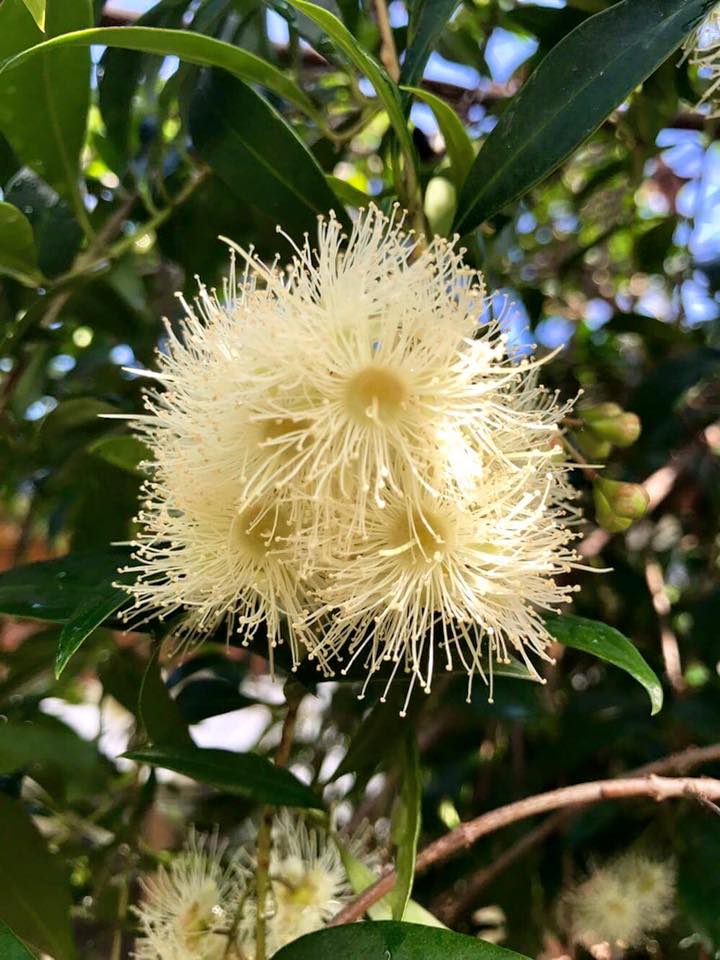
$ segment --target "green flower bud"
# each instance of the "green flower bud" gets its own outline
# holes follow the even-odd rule
[[[597,437],[594,433],[587,429],[578,432],[576,435],[577,442],[583,453],[594,462],[601,462],[606,460],[609,456],[612,450],[612,444],[605,440]]]
[[[431,178],[427,186],[424,201],[424,210],[432,233],[442,236],[449,236],[457,203],[457,194],[455,186],[445,177],[440,176]]]
[[[590,432],[598,439],[619,447],[628,447],[638,440],[641,432],[641,423],[637,415],[623,411],[616,403],[603,403],[582,410],[581,415],[585,425],[585,430]]]
[[[593,424],[597,420],[605,420],[612,419],[623,414],[623,410],[618,404],[610,402],[606,402],[589,406],[584,406],[580,408],[579,412],[582,419],[589,425]]]
[[[642,485],[631,483],[614,481],[604,478],[599,478],[594,482],[593,493],[596,511],[596,518],[600,526],[611,532],[620,532],[629,528],[633,521],[641,518],[646,513],[649,503],[649,497]]]

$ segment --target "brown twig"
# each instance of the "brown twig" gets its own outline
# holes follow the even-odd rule
[[[380,58],[392,79],[397,82],[400,76],[400,68],[397,50],[385,0],[374,0],[374,5],[381,41]]]
[[[440,897],[431,907],[431,911],[452,928],[458,919],[470,910],[477,901],[482,891],[528,852],[558,830],[575,815],[576,811],[571,809],[561,809],[545,819],[542,823],[525,834],[490,863],[479,870],[464,883],[462,891],[453,891]],[[691,747],[629,771],[628,776],[683,774],[703,764],[720,761],[720,743],[703,747]]]
[[[647,559],[645,566],[645,578],[651,597],[654,609],[657,615],[661,644],[661,649],[666,675],[676,694],[683,694],[686,690],[686,684],[683,675],[678,640],[672,628],[670,618],[671,606],[667,593],[661,567],[656,560]]]
[[[639,797],[649,797],[659,802],[674,798],[690,798],[703,802],[720,799],[720,780],[708,778],[666,778],[653,775],[588,782],[558,789],[524,799],[504,806],[464,823],[429,845],[418,855],[416,872],[420,873],[470,847],[482,837],[518,821],[559,808],[576,807],[603,801]],[[396,881],[396,872],[391,869],[333,918],[330,925],[339,925],[358,921],[368,909],[392,890]]]

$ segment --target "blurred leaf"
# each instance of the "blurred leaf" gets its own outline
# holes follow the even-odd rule
[[[0,202],[0,274],[6,274],[14,277],[22,283],[31,286],[38,286],[43,279],[37,267],[37,256],[31,224],[19,209],[7,202]]]
[[[388,897],[392,907],[392,920],[403,920],[413,886],[421,817],[422,783],[418,747],[414,726],[408,725],[403,732],[398,768],[400,779],[400,791],[396,798],[393,810],[391,824],[391,838],[396,850],[395,861],[397,880],[393,889]]]
[[[57,858],[50,854],[44,841],[19,802],[0,793],[0,917],[19,937],[58,960],[74,960],[76,953],[73,945],[70,924],[71,902],[66,878]]]
[[[35,21],[39,29],[44,32],[45,30],[46,8],[46,0],[22,0]]]
[[[112,47],[157,54],[163,56],[175,56],[182,60],[199,65],[221,68],[249,83],[254,83],[265,87],[294,104],[317,121],[319,115],[311,100],[285,73],[266,61],[229,43],[185,30],[127,26],[67,31],[65,36],[54,38],[29,48],[0,64],[0,76],[7,70],[27,69],[26,62],[36,56],[46,57],[49,50],[53,56],[56,47],[72,47],[105,44]],[[8,57],[11,50],[2,55]],[[9,76],[4,83],[10,82]]]
[[[224,792],[246,797],[260,803],[319,809],[323,806],[313,790],[303,784],[286,769],[276,767],[268,760],[256,754],[245,754],[216,749],[203,749],[195,747],[187,747],[183,749],[164,749],[159,747],[132,752],[126,755],[128,759],[171,770]]]
[[[366,207],[372,202],[373,198],[346,181],[333,175],[329,174],[325,176],[329,185],[340,200],[347,205],[356,207],[360,209]]]
[[[89,451],[96,456],[117,467],[130,473],[142,476],[143,472],[140,468],[141,461],[151,459],[151,454],[147,446],[138,438],[130,434],[112,434],[103,436],[90,445]]]
[[[322,171],[302,141],[275,109],[249,86],[226,73],[211,70],[205,77],[193,96],[190,109],[190,129],[196,150],[232,191],[237,192],[280,224],[291,235],[298,237],[307,231],[315,233],[318,216],[337,206],[337,200],[328,185]],[[340,209],[341,219],[346,219],[345,211]]]
[[[355,894],[359,894],[374,884],[378,879],[378,875],[363,862],[355,858],[339,840],[335,838],[347,876]],[[441,921],[414,900],[409,900],[405,912],[406,922],[447,929]],[[370,918],[377,921],[390,920],[392,916],[392,909],[389,902],[390,897],[386,896],[369,908],[367,913]]]
[[[49,277],[54,277],[69,270],[82,242],[82,229],[66,204],[55,190],[28,168],[24,167],[13,176],[5,188],[5,199],[23,212],[32,226],[40,269]]]
[[[94,744],[85,740],[56,718],[41,715],[31,723],[8,721],[0,724],[0,773],[4,774],[27,770],[32,778],[44,782],[43,772],[47,770],[60,774],[62,779],[75,791],[80,793],[98,786],[98,776],[100,769],[100,757]]]
[[[159,749],[194,749],[194,745],[178,705],[171,696],[163,680],[158,661],[159,648],[157,644],[148,662],[142,678],[138,694],[137,715],[149,742]]]
[[[422,88],[408,86],[402,88],[427,104],[432,109],[443,137],[450,162],[453,182],[460,188],[463,184],[474,161],[475,156],[470,139],[462,122],[453,109],[445,101]]]
[[[440,34],[443,30],[460,0],[412,0],[409,4],[408,44],[401,70],[400,79],[401,84],[413,85],[421,78],[430,54]]]
[[[350,740],[345,756],[332,776],[332,782],[349,773],[355,774],[364,782],[395,748],[395,743],[388,738],[387,731],[396,721],[406,699],[407,689],[405,685],[395,684],[390,690],[386,698],[376,703],[354,732]]]
[[[37,960],[37,955],[33,953],[20,941],[6,924],[0,921],[0,956],[5,960]]]
[[[239,692],[236,685],[219,677],[200,679],[187,683],[176,697],[175,702],[185,722],[190,725],[198,723],[205,719],[238,710],[250,705],[254,702]]]
[[[84,214],[79,185],[79,159],[85,136],[90,90],[90,57],[87,51],[62,50],[58,51],[43,51],[35,62],[20,66],[12,77],[7,76],[0,79],[0,128],[20,160],[32,169]],[[44,40],[44,36],[20,0],[6,0],[0,7],[0,62]],[[50,37],[89,26],[93,20],[90,0],[64,0],[49,4],[44,32]]]
[[[360,72],[368,78],[387,112],[407,162],[417,172],[417,156],[404,114],[398,88],[381,65],[364,50],[347,29],[332,13],[317,5],[306,0],[289,0],[290,4],[326,31],[336,44]]]
[[[686,912],[692,928],[710,938],[716,947],[720,944],[720,913],[718,906],[720,895],[720,876],[717,870],[718,858],[720,854],[720,833],[716,817],[706,816],[685,817],[678,838],[679,855],[678,872],[678,897],[684,913]]]
[[[709,6],[707,0],[622,0],[608,9],[584,21],[553,48],[516,95],[483,146],[460,193],[455,228],[465,235],[545,178],[585,140],[623,100],[677,48]]]
[[[122,548],[110,548],[104,551],[79,552],[54,560],[22,565],[0,574],[0,612],[12,616],[61,623],[71,621],[76,611],[86,604],[89,594],[104,589],[108,583],[116,579],[118,569],[128,561],[128,551]]]
[[[553,637],[562,644],[591,654],[614,665],[627,672],[645,688],[651,701],[651,715],[658,713],[663,706],[663,692],[661,683],[632,642],[613,627],[600,622],[570,615],[562,616],[545,616],[545,624]]]
[[[406,923],[388,922],[366,922],[327,929],[298,939],[275,954],[272,960],[335,960],[349,958],[353,960],[519,960],[521,955],[493,944],[446,930]]]

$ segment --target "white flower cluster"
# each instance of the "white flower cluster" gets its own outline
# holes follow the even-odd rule
[[[708,83],[700,104],[709,104],[711,108],[711,116],[716,117],[720,114],[720,4],[716,4],[695,31],[689,36],[684,48],[690,63],[697,66]]]
[[[200,837],[193,833],[185,849],[172,862],[169,868],[162,868],[152,877],[142,881],[143,900],[135,909],[140,933],[134,947],[135,960],[255,960],[255,929],[257,913],[253,882],[255,863],[239,854],[227,860],[225,847],[212,837]],[[274,821],[269,875],[271,884],[265,907],[266,949],[270,956],[287,943],[321,928],[353,895],[336,843],[324,833],[284,811]]]
[[[337,219],[321,222],[317,250],[305,244],[285,271],[240,251],[246,266],[238,278],[234,264],[222,297],[203,288],[177,332],[168,326],[167,349],[159,357],[158,388],[146,393],[146,413],[133,419],[154,456],[135,547],[134,617],[187,611],[180,638],[204,638],[223,624],[247,643],[263,625],[272,648],[287,639],[295,665],[306,651],[328,675],[357,663],[370,679],[384,665],[390,678],[404,674],[428,692],[436,662],[487,678],[493,664],[516,652],[537,676],[527,651],[542,656],[549,640],[539,611],[557,609],[574,588],[556,581],[575,565],[567,466],[558,455],[559,424],[569,407],[538,385],[538,362],[510,358],[505,335],[487,313],[483,277],[462,265],[461,252],[439,238],[424,250],[395,220],[370,207],[346,237]]]
[[[566,898],[565,907],[569,932],[573,943],[581,944],[589,949],[603,943],[628,947],[641,946],[651,933],[661,930],[669,924],[674,912],[675,890],[675,867],[671,861],[652,858],[631,850],[597,869]]]

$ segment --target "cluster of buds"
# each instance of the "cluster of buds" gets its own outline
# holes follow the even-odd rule
[[[584,453],[596,463],[601,463],[609,457],[614,447],[627,448],[637,441],[641,432],[641,423],[637,415],[626,411],[616,403],[605,402],[581,407],[579,411],[582,424],[576,435],[577,442]],[[641,485],[629,482],[616,481],[598,475],[592,469],[593,491],[596,519],[599,525],[608,532],[615,533],[624,532],[637,520],[645,516],[649,503],[648,494]]]

